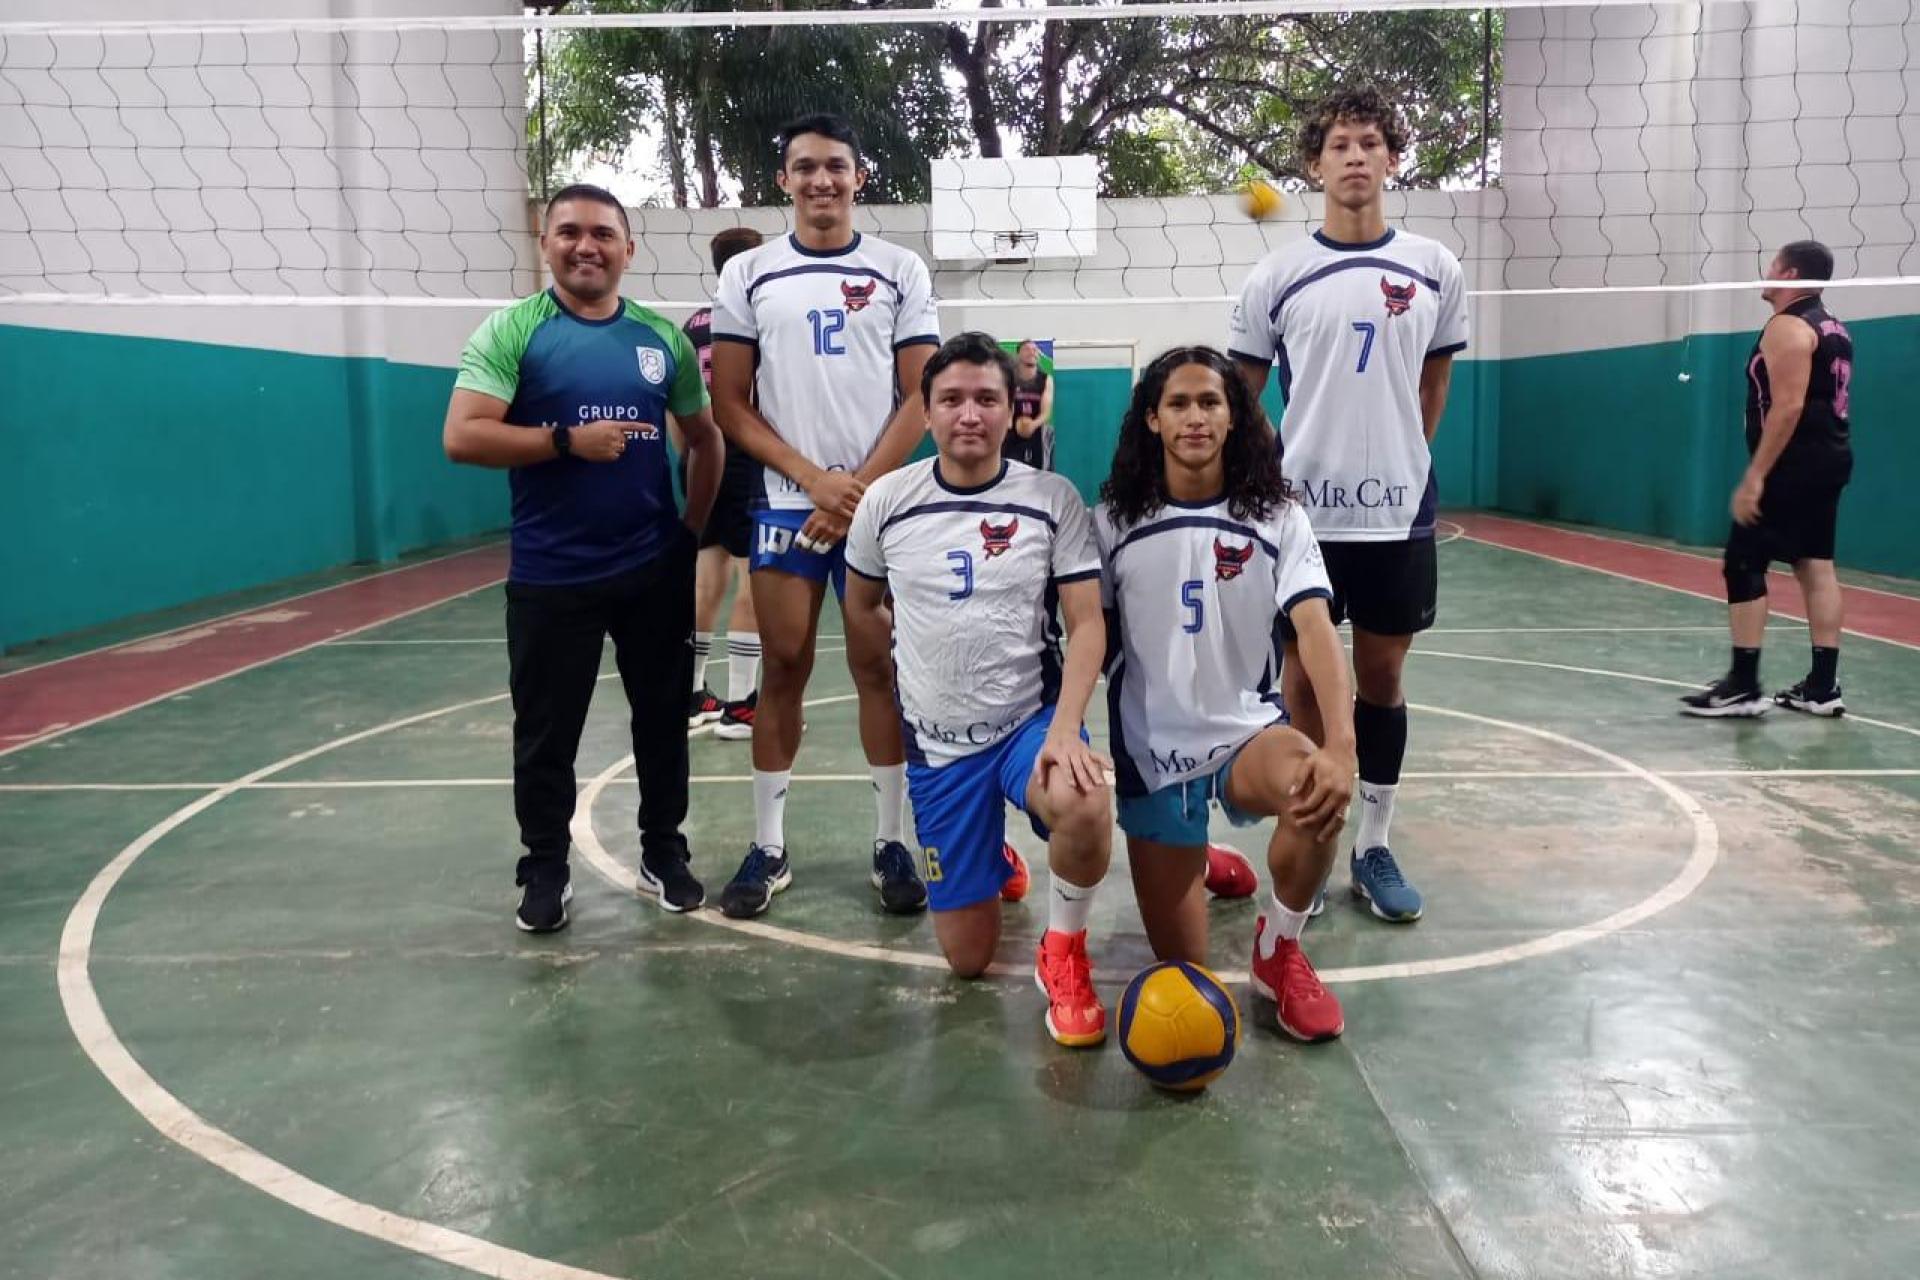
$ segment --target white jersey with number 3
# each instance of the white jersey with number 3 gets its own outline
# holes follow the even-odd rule
[[[1114,615],[1118,639],[1108,638],[1112,659],[1107,672],[1111,739],[1122,796],[1145,795],[1207,771],[1228,753],[1280,719],[1278,621],[1304,600],[1332,596],[1318,544],[1301,506],[1288,502],[1257,523],[1236,519],[1225,501],[1190,505],[1170,503],[1137,524],[1122,529],[1104,504],[1093,516],[1103,563],[1102,602]]]
[[[808,251],[789,234],[729,259],[722,272],[710,323],[713,339],[755,346],[757,408],[782,438],[807,459],[828,470],[857,470],[875,447],[897,405],[895,353],[903,347],[940,342],[932,284],[925,264],[909,249],[859,233],[846,248],[835,251]],[[810,510],[813,502],[798,485],[772,468],[765,469],[765,506]]]
[[[1392,229],[1383,239],[1359,245],[1332,241],[1322,232],[1279,249],[1257,265],[1244,287],[1232,318],[1229,345],[1236,358],[1277,366],[1287,406],[1278,428],[1284,444],[1283,468],[1320,539],[1327,541],[1397,541],[1433,535],[1437,494],[1419,400],[1420,375],[1428,357],[1462,351],[1469,340],[1464,275],[1456,257],[1436,240]]]
[[[1050,596],[1052,587],[1098,576],[1101,563],[1085,505],[1068,479],[1007,460],[993,483],[963,488],[946,484],[935,459],[927,459],[882,476],[863,495],[846,542],[846,566],[863,577],[885,581],[892,592],[897,691],[910,762],[939,765],[988,749],[1057,697],[1061,666]]]

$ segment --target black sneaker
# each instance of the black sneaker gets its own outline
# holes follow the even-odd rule
[[[897,841],[876,841],[874,846],[871,882],[880,894],[883,909],[890,914],[914,914],[926,909],[928,897],[926,888],[917,871],[913,857],[904,844]]]
[[[1724,676],[1697,693],[1681,696],[1682,713],[1689,716],[1717,718],[1734,717],[1757,717],[1766,714],[1769,704],[1757,686],[1743,688],[1735,684],[1729,676]]]
[[[683,846],[677,850],[656,853],[642,852],[638,880],[643,891],[654,894],[662,910],[675,913],[697,910],[705,904],[704,886],[690,871],[690,855]]]
[[[731,918],[744,919],[764,914],[768,909],[773,895],[784,890],[791,884],[792,876],[789,861],[783,850],[769,850],[756,844],[751,846],[748,854],[735,875],[720,892],[721,913]]]
[[[757,689],[742,701],[727,703],[713,734],[717,739],[741,741],[751,740],[757,707]]]
[[[567,905],[573,894],[570,881],[555,882],[546,878],[525,884],[514,922],[517,928],[527,933],[550,933],[565,928],[570,920]]]
[[[703,687],[691,693],[688,714],[688,728],[692,729],[719,719],[724,711],[725,705],[709,688]]]
[[[1829,690],[1809,689],[1807,680],[1803,680],[1773,695],[1773,703],[1777,705],[1820,717],[1840,717],[1845,711],[1841,687],[1836,683]]]

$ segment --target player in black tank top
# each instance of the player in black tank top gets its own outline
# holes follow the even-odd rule
[[[1009,431],[1002,444],[1002,456],[1042,470],[1052,470],[1052,427],[1049,389],[1050,375],[1039,366],[1038,346],[1030,341],[1022,343],[1018,351],[1013,398],[1015,428]],[[1036,423],[1030,434],[1023,434],[1019,428],[1027,422]]]
[[[1851,476],[1850,399],[1853,347],[1846,327],[1823,306],[1819,285],[1832,276],[1832,253],[1817,242],[1801,241],[1783,247],[1768,267],[1767,280],[1780,282],[1762,293],[1774,312],[1748,359],[1745,433],[1751,461],[1729,502],[1733,517],[1723,560],[1733,642],[1731,669],[1704,690],[1681,698],[1685,714],[1714,717],[1762,715],[1770,706],[1759,685],[1759,661],[1768,612],[1767,572],[1774,560],[1790,564],[1806,599],[1812,640],[1812,667],[1804,680],[1773,695],[1772,704],[1827,717],[1844,713],[1836,667],[1844,604],[1833,562],[1840,493]]]
[[[1795,317],[1813,330],[1815,337],[1803,407],[1796,426],[1766,477],[1766,487],[1818,488],[1845,484],[1850,478],[1852,463],[1849,417],[1849,388],[1853,356],[1852,342],[1846,327],[1825,308],[1818,294],[1798,298],[1779,311],[1778,317]],[[1749,358],[1745,418],[1746,444],[1751,456],[1761,445],[1765,417],[1772,404],[1771,383],[1761,341],[1757,340]]]

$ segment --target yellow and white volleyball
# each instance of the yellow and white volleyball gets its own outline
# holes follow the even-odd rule
[[[1241,206],[1248,217],[1256,221],[1263,221],[1277,216],[1284,208],[1284,201],[1279,191],[1269,183],[1261,180],[1252,180],[1242,185],[1240,190]]]

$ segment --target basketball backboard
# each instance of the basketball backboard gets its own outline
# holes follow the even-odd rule
[[[930,243],[934,259],[944,262],[989,261],[1018,262],[1041,258],[1091,258],[1096,250],[1098,167],[1094,156],[1078,156],[941,159],[932,161]]]

